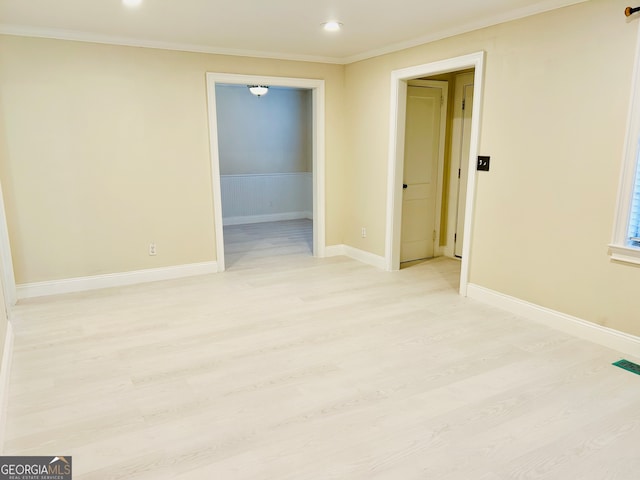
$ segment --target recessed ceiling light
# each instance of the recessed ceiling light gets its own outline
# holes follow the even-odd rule
[[[130,7],[135,7],[139,6],[142,2],[142,0],[122,0],[122,2],[125,6]]]
[[[343,24],[339,22],[335,21],[329,21],[322,24],[325,31],[334,32],[338,31],[342,28]]]

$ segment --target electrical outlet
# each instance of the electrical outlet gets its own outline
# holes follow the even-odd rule
[[[155,256],[157,253],[156,248],[156,244],[153,242],[149,244],[149,250],[148,252],[149,256]]]
[[[367,236],[367,234],[366,227],[362,227],[361,232],[361,234],[362,238],[366,238]]]

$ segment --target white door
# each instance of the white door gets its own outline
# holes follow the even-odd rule
[[[469,162],[471,126],[474,88],[473,82],[474,78],[473,72],[456,76],[456,93],[454,99],[455,103],[452,139],[452,177],[457,179],[456,191],[455,228],[453,237],[454,251],[454,256],[462,257],[467,184]]]
[[[400,262],[404,262],[433,257],[434,253],[438,172],[438,163],[440,148],[442,96],[442,90],[438,88],[408,86],[405,137],[402,216]]]

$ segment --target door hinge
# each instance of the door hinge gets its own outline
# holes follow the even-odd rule
[[[454,242],[457,241],[457,234],[458,233],[454,234]]]
[[[435,242],[436,238],[436,232],[434,229],[433,234],[433,239]]]
[[[458,179],[462,178],[461,177],[461,169],[458,169]]]
[[[462,110],[465,110],[466,103],[466,99],[463,99],[462,104]]]
[[[441,96],[441,106],[445,105],[444,104],[444,98],[445,97]]]

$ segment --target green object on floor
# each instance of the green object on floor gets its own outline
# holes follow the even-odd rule
[[[611,364],[636,374],[640,376],[640,365],[624,359],[623,359]]]

